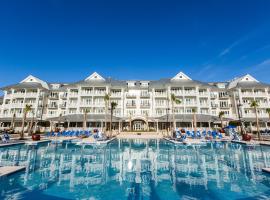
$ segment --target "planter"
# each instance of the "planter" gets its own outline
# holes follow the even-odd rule
[[[245,141],[250,141],[251,140],[251,136],[248,134],[243,134],[242,139]]]
[[[40,139],[40,135],[39,134],[36,134],[32,135],[32,140],[35,141],[39,141]]]

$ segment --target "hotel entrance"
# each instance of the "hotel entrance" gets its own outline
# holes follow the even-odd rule
[[[144,121],[140,120],[137,120],[133,121],[133,127],[132,127],[134,131],[140,131],[145,130],[145,125]]]

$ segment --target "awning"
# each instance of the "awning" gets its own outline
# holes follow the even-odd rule
[[[197,122],[220,122],[220,119],[216,116],[209,115],[203,114],[196,114],[196,118]],[[193,114],[181,114],[183,115],[176,114],[175,117],[176,122],[189,122],[193,121]],[[165,115],[157,119],[161,122],[167,122],[167,118],[169,122],[173,120],[173,115],[171,114],[167,114],[169,115]],[[223,118],[223,121],[229,121],[232,119],[227,118]]]
[[[72,122],[83,122],[84,120],[84,114],[71,114],[69,115],[64,115],[60,117],[47,118],[46,121],[54,121],[59,122],[57,121],[63,122],[67,122],[65,121]],[[87,122],[98,121],[105,121],[105,114],[87,114]],[[113,116],[112,121],[115,122],[119,122],[120,118]],[[110,120],[110,115],[106,115],[108,116],[106,118],[109,123]]]

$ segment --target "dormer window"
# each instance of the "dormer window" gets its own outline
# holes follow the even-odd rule
[[[179,76],[180,79],[182,79],[182,76]]]

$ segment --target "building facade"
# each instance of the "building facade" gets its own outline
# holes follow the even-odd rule
[[[3,87],[4,95],[0,103],[0,116],[1,128],[11,127],[20,127],[23,115],[23,111],[26,105],[31,105],[32,111],[27,114],[28,125],[32,118],[34,123],[47,128],[58,125],[71,128],[82,128],[85,115],[87,123],[86,126],[90,128],[96,127],[101,128],[105,128],[105,123],[110,121],[110,107],[105,104],[109,102],[117,102],[116,108],[113,112],[113,129],[124,130],[133,130],[137,131],[146,130],[164,130],[172,126],[173,118],[175,118],[176,126],[180,128],[193,127],[194,111],[198,127],[205,127],[216,126],[221,123],[218,116],[221,111],[225,113],[224,117],[227,121],[242,118],[248,128],[253,129],[255,125],[255,114],[254,109],[250,107],[250,102],[255,100],[259,103],[258,114],[261,129],[268,128],[268,115],[265,109],[270,108],[270,85],[260,82],[250,75],[246,75],[227,82],[219,82],[211,83],[192,80],[191,78],[182,72],[169,79],[163,79],[151,81],[131,81],[117,80],[110,78],[105,78],[95,72],[84,80],[69,84],[63,83],[48,83],[31,75],[24,79],[20,83]],[[172,105],[171,94],[174,94],[182,103]],[[108,93],[109,101],[104,98]],[[83,113],[87,110],[87,114]]]

